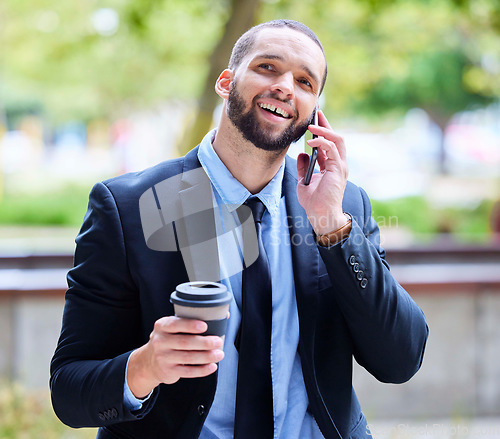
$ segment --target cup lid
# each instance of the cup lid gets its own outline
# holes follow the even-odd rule
[[[184,306],[195,307],[213,307],[226,305],[230,303],[232,298],[232,294],[227,289],[225,285],[219,283],[213,282],[195,281],[197,282],[188,282],[178,285],[175,291],[171,294],[170,301],[171,303]]]

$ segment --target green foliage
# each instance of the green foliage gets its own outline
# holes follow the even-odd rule
[[[372,214],[381,226],[385,225],[401,227],[411,231],[418,239],[431,240],[437,234],[450,234],[455,240],[463,242],[486,242],[491,236],[489,219],[493,204],[491,200],[484,200],[474,207],[467,208],[463,207],[437,207],[432,205],[424,197],[412,196],[391,200],[372,200]]]
[[[150,107],[169,98],[194,99],[201,95],[210,55],[223,32],[230,8],[230,0],[110,0],[106,2],[69,2],[62,0],[5,0],[0,9],[1,43],[3,47],[1,89],[7,107],[18,106],[22,101],[42,103],[54,120],[120,115],[130,110]],[[500,97],[500,77],[498,70],[500,55],[500,3],[495,0],[334,0],[262,0],[259,22],[275,18],[290,18],[302,21],[314,29],[322,41],[329,61],[329,81],[325,90],[327,111],[337,114],[380,114],[380,109],[403,108],[419,104],[425,108],[429,98],[434,107],[439,104],[448,112],[476,102],[476,96]],[[103,7],[115,9],[120,21],[116,32],[106,35],[99,34],[91,23],[94,13]]]
[[[373,215],[381,226],[402,227],[419,236],[427,236],[430,240],[436,233],[450,233],[457,239],[463,241],[486,241],[490,235],[489,224],[489,218],[492,207],[492,201],[484,200],[474,207],[467,208],[453,207],[435,207],[421,195],[390,200],[372,200]],[[25,194],[8,194],[0,202],[0,224],[7,225],[51,225],[80,226],[87,207],[89,188],[85,186],[79,187],[68,186],[60,191],[33,195]]]
[[[0,224],[8,225],[67,225],[76,226],[81,225],[87,206],[89,187],[68,186],[56,192],[36,194],[14,193],[7,193],[0,201]]]
[[[182,1],[156,0],[126,2],[114,0],[105,3],[86,2],[6,0],[0,9],[2,32],[0,36],[3,53],[1,88],[10,91],[6,105],[13,105],[21,99],[37,100],[43,103],[52,120],[58,121],[117,115],[132,108],[138,109],[158,103],[170,97],[192,98],[200,94],[209,55],[216,42],[225,17],[224,2],[199,0]],[[96,12],[103,7],[114,9],[119,17],[119,25],[115,33],[101,34],[91,24]]]
[[[486,105],[492,101],[487,96],[471,91],[464,87],[464,73],[473,66],[463,52],[455,49],[445,50],[434,49],[414,56],[409,62],[408,74],[401,78],[386,77],[377,82],[366,94],[362,103],[358,101],[358,105],[368,106],[375,112],[383,111],[395,107],[402,109],[417,107],[425,109],[432,116],[442,119],[446,122],[455,113],[463,110],[472,105]]]
[[[436,223],[433,210],[427,201],[421,197],[414,196],[412,197],[406,197],[398,199],[386,201],[372,200],[372,214],[380,224],[382,218],[392,218],[397,217],[398,221],[398,226],[406,227],[412,231],[419,234],[433,234],[437,232]]]
[[[447,120],[451,114],[477,104],[487,103],[489,99],[500,96],[500,76],[496,66],[500,61],[500,35],[494,25],[495,1],[471,2],[460,6],[449,0],[339,0],[333,1],[317,0],[312,2],[282,1],[265,3],[264,19],[275,18],[280,14],[303,21],[315,31],[323,43],[329,64],[329,77],[325,91],[326,97],[326,109],[329,113],[359,116],[363,114],[379,118],[395,109],[402,112],[417,106],[432,112],[431,117]],[[492,60],[489,67],[484,61],[485,57]]]
[[[449,208],[444,211],[444,217],[451,226],[452,233],[457,236],[458,239],[465,241],[469,241],[482,238],[487,239],[490,235],[490,216],[494,202],[484,200],[474,208],[466,209]]]
[[[83,429],[77,430],[71,429],[60,422],[53,412],[47,392],[37,393],[23,391],[20,387],[13,385],[4,385],[0,387],[0,439],[7,439],[88,439],[95,438],[96,433],[96,429]]]

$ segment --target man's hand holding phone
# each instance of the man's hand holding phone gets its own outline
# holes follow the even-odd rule
[[[317,148],[317,159],[320,169],[320,173],[312,174],[308,185],[305,184],[305,179],[310,162],[310,156],[304,153],[300,154],[297,161],[297,168],[299,180],[297,190],[299,202],[305,210],[316,234],[320,235],[328,233],[344,225],[346,221],[342,208],[342,202],[348,174],[348,168],[346,158],[346,148],[343,138],[334,132],[324,114],[321,110],[317,111],[318,119],[318,124],[310,124],[309,131],[315,136],[306,142],[312,149]]]

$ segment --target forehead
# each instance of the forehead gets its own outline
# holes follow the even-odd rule
[[[287,62],[305,66],[316,73],[320,79],[323,77],[326,67],[326,61],[323,53],[319,46],[309,37],[303,33],[286,27],[270,27],[261,29],[256,36],[255,41],[251,49],[247,55],[248,62],[263,55],[279,55],[283,60]]]

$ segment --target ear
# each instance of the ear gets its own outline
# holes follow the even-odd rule
[[[217,80],[215,86],[215,90],[218,95],[222,98],[226,100],[228,99],[229,94],[234,76],[234,72],[229,69],[225,69],[220,75]]]

